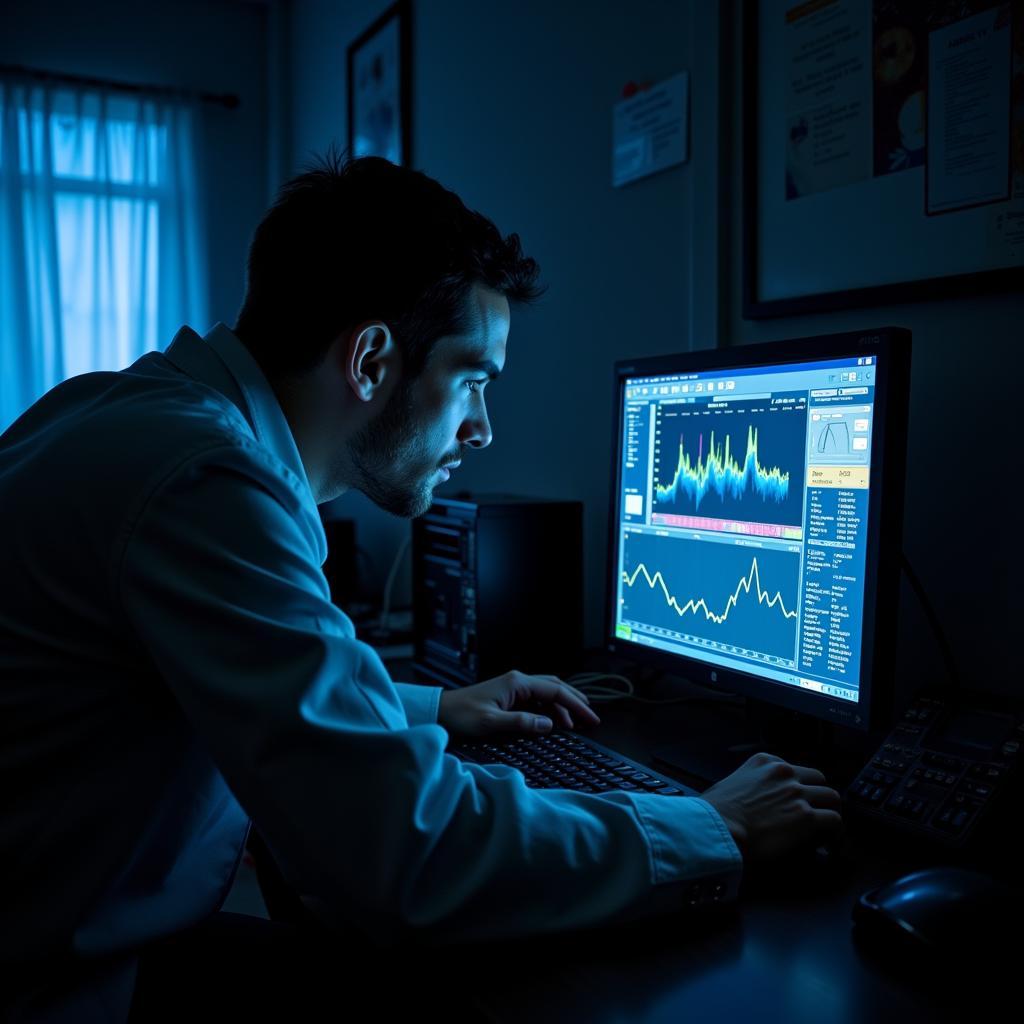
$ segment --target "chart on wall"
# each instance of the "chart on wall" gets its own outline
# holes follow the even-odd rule
[[[760,0],[756,5],[756,106],[747,112],[756,126],[755,234],[756,300],[766,302],[1018,267],[1024,262],[1024,0]]]

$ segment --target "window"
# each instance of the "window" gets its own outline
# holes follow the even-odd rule
[[[182,322],[204,326],[207,318],[206,279],[195,139],[196,113],[189,101],[79,88],[0,81],[0,406],[1,430],[44,392],[62,380],[87,371],[121,369],[146,352],[166,345]]]

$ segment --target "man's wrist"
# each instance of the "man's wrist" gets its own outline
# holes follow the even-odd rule
[[[719,806],[714,799],[704,794],[701,798],[716,811],[729,832],[741,855],[745,859],[748,840],[748,831],[734,816],[730,814],[727,807]]]
[[[441,692],[438,703],[437,718],[438,724],[447,729],[451,730],[451,723],[453,711],[458,695],[459,691],[444,689]],[[452,699],[456,699],[454,703]]]

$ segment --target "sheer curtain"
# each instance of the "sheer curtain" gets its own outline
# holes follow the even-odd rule
[[[89,87],[44,84],[0,78],[0,432],[47,390],[67,377],[97,369],[120,369],[145,352],[166,345],[183,322],[204,330],[208,320],[208,294],[196,135],[198,112],[193,102],[182,98],[146,97]]]

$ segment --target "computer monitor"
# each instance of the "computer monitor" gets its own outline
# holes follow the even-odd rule
[[[883,329],[624,361],[615,366],[615,421],[607,639],[611,651],[658,666],[685,678],[866,732],[886,725],[891,712],[902,522],[911,339],[907,329]]]

